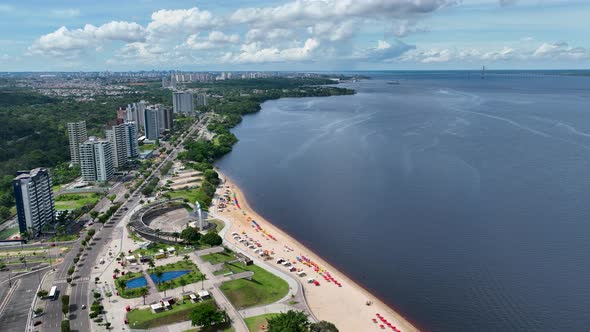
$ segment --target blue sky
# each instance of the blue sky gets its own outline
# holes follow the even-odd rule
[[[590,68],[590,0],[283,0],[279,1],[261,0],[170,1],[142,0],[127,1],[3,0],[0,4],[0,71],[150,70],[154,69],[203,70],[346,70],[397,69],[474,69],[485,65],[492,69],[567,68]]]

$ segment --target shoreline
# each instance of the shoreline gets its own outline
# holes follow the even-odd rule
[[[419,331],[412,323],[362,286],[337,269],[331,264],[284,231],[264,218],[251,207],[243,191],[224,173],[216,167],[215,169],[220,175],[224,187],[229,186],[232,193],[236,195],[240,208],[231,203],[221,212],[213,212],[232,220],[232,227],[225,233],[227,241],[236,244],[230,234],[234,232],[240,233],[245,231],[250,236],[260,240],[266,250],[268,244],[276,248],[274,256],[275,260],[279,257],[294,261],[296,256],[303,255],[310,258],[333,276],[343,287],[338,287],[312,271],[310,267],[304,266],[307,276],[300,278],[307,302],[313,314],[320,320],[324,320],[334,323],[341,332],[374,331],[384,330],[380,327],[383,322],[374,323],[372,319],[378,319],[377,312],[400,331]],[[262,228],[275,237],[277,241],[270,241],[254,230],[248,217],[256,221]],[[320,282],[320,286],[315,286],[306,282],[311,276]],[[372,302],[371,306],[366,305],[367,300]],[[393,331],[393,330],[385,325],[386,330]],[[218,209],[212,205],[210,209]],[[295,264],[297,268],[302,264]],[[294,273],[294,278],[298,278]]]

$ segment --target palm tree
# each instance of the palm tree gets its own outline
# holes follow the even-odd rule
[[[160,286],[164,292],[164,297],[168,296],[166,295],[166,291],[170,288],[170,286],[169,282],[162,282]]]
[[[187,261],[191,258],[187,255],[184,255],[183,258],[184,261]]]
[[[155,264],[153,260],[151,260],[148,262],[148,266],[153,269],[154,269],[156,265]]]
[[[144,287],[140,288],[139,292],[140,294],[143,298],[144,306],[145,304],[145,299],[146,297],[149,293],[149,291],[147,287]]]
[[[155,273],[156,277],[157,275],[158,281],[158,285],[160,285],[162,283],[161,278],[163,276],[163,272],[161,270],[157,270]]]
[[[114,275],[118,275],[120,271],[118,268],[115,268],[113,272],[116,274]]]
[[[179,281],[180,285],[181,283],[182,289],[183,294],[184,292],[184,288],[188,283],[186,279],[185,278],[181,278]]]
[[[175,242],[177,242],[177,240],[180,236],[180,233],[178,232],[174,232],[173,234],[172,232],[173,239],[174,237]]]

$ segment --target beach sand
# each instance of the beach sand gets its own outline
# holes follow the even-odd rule
[[[379,314],[400,331],[419,331],[412,324],[363,288],[347,277],[296,240],[263,218],[250,207],[244,195],[233,182],[220,172],[221,177],[225,180],[224,187],[229,186],[229,190],[236,195],[240,208],[238,209],[232,202],[221,212],[217,212],[217,207],[210,207],[218,215],[233,222],[231,228],[226,234],[226,240],[237,245],[243,246],[232,238],[231,233],[236,232],[241,234],[244,230],[248,236],[257,240],[263,245],[261,249],[274,250],[272,265],[279,257],[292,261],[296,261],[296,256],[309,258],[331,274],[333,278],[343,286],[339,287],[333,282],[328,282],[314,269],[299,262],[293,265],[304,270],[308,275],[300,278],[302,283],[309,307],[318,320],[324,320],[334,323],[341,332],[388,331],[395,331],[380,320],[375,314]],[[274,237],[276,241],[263,236],[262,232],[256,232],[252,225],[252,218],[268,234]],[[307,282],[309,278],[314,278],[321,283],[317,286]],[[251,255],[256,255],[252,250],[247,249]],[[280,266],[280,269],[287,271],[288,268]],[[366,305],[367,301],[372,301],[371,306]],[[379,323],[374,323],[372,319],[377,319]],[[385,329],[381,329],[380,325],[384,325]],[[294,272],[293,276],[297,278]]]

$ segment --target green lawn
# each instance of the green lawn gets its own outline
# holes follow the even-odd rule
[[[183,260],[174,263],[168,264],[162,266],[158,266],[154,269],[149,269],[148,274],[156,273],[156,271],[160,271],[164,272],[168,271],[172,271],[191,270],[191,272],[184,275],[180,277],[173,279],[161,284],[157,284],[158,290],[163,291],[165,287],[167,289],[172,289],[182,287],[181,280],[185,280],[187,285],[201,281],[201,278],[205,276],[200,272],[198,268],[192,261],[188,260],[188,261]]]
[[[253,265],[247,266],[241,263],[226,264],[237,273],[245,271],[250,271],[254,272],[253,280],[239,279],[223,283],[220,288],[226,296],[236,308],[241,309],[259,305],[269,304],[277,301],[287,295],[289,288],[287,282],[260,267]]]
[[[180,301],[173,305],[172,309],[157,313],[154,314],[150,309],[136,309],[127,313],[127,318],[129,322],[129,327],[135,329],[148,329],[179,322],[189,320],[189,316],[193,308],[199,304],[199,302],[195,303],[191,301]],[[200,303],[203,303],[210,301],[214,304],[213,300],[209,300]]]
[[[244,319],[249,331],[252,332],[259,332],[263,331],[260,326],[268,326],[268,324],[267,320],[273,318],[273,317],[279,315],[275,313],[269,313],[271,314],[266,314],[258,316],[249,317]]]
[[[129,272],[124,275],[119,275],[118,279],[115,281],[115,285],[120,296],[127,299],[141,297],[139,290],[141,289],[140,287],[131,289],[125,288],[123,289],[122,285],[123,285],[129,280],[144,276],[141,272],[133,273]]]
[[[225,227],[225,223],[221,220],[217,219],[211,219],[207,221],[214,223],[216,226],[215,232],[216,231],[218,233]]]
[[[155,149],[158,148],[154,145],[156,144],[144,144],[139,146],[139,150],[142,152],[146,151],[150,151]]]
[[[148,255],[153,255],[159,252],[160,248],[166,251],[168,247],[174,247],[176,251],[179,255],[184,255],[182,254],[188,253],[194,250],[193,248],[189,248],[185,249],[185,246],[179,244],[175,245],[166,244],[160,243],[154,243],[147,249],[137,249],[130,254],[135,255],[140,254],[144,256]],[[142,241],[144,240],[139,240]]]
[[[202,259],[214,265],[217,264],[224,262],[231,261],[236,259],[233,253],[231,251],[230,253],[226,252],[220,252],[218,253],[213,253],[201,256]]]
[[[188,199],[189,202],[194,203],[197,199],[198,196],[199,198],[199,188],[197,187],[198,188],[187,189],[171,190],[167,192],[170,195],[171,199],[180,198]]]
[[[19,228],[18,226],[14,226],[14,227],[3,229],[5,230],[0,231],[0,240],[4,240],[11,236],[12,236],[19,233]]]
[[[83,193],[79,194],[63,194],[56,197],[55,202],[55,206],[57,210],[72,210],[80,208],[88,204],[92,205],[96,203],[100,199],[100,195],[93,193]]]

